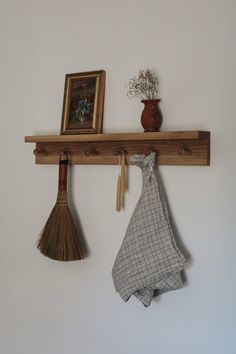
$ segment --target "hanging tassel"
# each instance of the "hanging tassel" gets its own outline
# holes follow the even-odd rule
[[[116,203],[116,211],[118,211],[118,213],[121,209],[121,177],[119,174],[118,178],[117,185]]]
[[[120,175],[119,173],[117,184],[116,204],[116,211],[121,211],[121,209],[124,204],[124,197],[126,186],[125,167],[125,155],[124,151],[122,151],[120,156],[119,157]]]
[[[125,155],[124,151],[122,151],[121,160],[121,193],[123,193],[124,195],[126,187],[125,168]]]

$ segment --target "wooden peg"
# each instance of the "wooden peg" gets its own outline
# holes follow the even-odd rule
[[[187,156],[192,155],[192,151],[185,145],[184,145],[178,150],[178,154],[183,156]]]
[[[98,151],[95,149],[89,149],[91,150],[86,150],[85,153],[86,156],[98,156],[99,155],[99,151]]]

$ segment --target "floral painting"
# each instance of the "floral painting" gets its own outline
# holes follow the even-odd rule
[[[101,133],[102,129],[102,121],[104,97],[105,75],[105,71],[99,71],[97,72],[92,72],[77,74],[70,74],[66,75],[65,89],[63,111],[61,134],[97,133]]]

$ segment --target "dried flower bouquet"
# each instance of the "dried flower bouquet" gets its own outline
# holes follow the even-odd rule
[[[150,69],[145,69],[147,70],[139,70],[138,76],[133,78],[129,80],[127,96],[130,98],[132,98],[136,97],[142,100],[145,99],[157,99],[159,87],[159,80],[157,76],[152,73]]]

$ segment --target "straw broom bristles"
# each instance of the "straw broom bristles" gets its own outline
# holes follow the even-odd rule
[[[83,253],[72,215],[68,206],[67,193],[67,180],[68,158],[65,160],[60,160],[59,169],[59,184],[57,200],[55,205],[46,223],[39,240],[37,246],[41,253],[52,259],[62,261],[70,261],[83,259]]]

